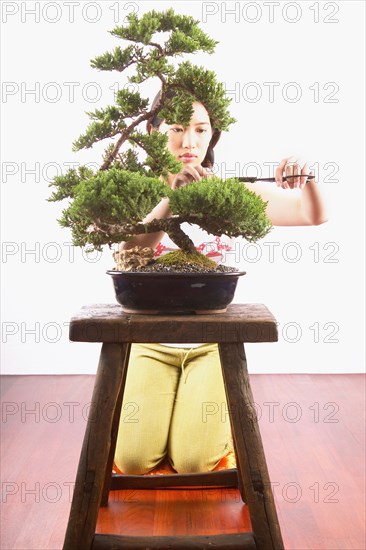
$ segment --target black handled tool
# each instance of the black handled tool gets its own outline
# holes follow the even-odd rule
[[[253,183],[257,181],[275,182],[276,178],[272,177],[268,178],[246,177],[239,177],[235,179],[237,179],[241,182],[246,182]],[[299,175],[284,176],[281,181],[285,181],[289,179],[297,177],[306,177],[309,179],[314,179],[315,177],[314,175],[298,174]]]

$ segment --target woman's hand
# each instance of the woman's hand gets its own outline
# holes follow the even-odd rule
[[[281,187],[285,189],[303,189],[308,179],[306,176],[313,175],[313,171],[310,170],[310,163],[302,160],[298,157],[292,156],[282,160],[275,172],[276,183],[278,187]],[[284,181],[282,180],[283,176],[291,176],[295,175],[299,177],[288,178],[288,179]]]
[[[199,165],[195,167],[188,165],[183,168],[183,170],[174,177],[171,185],[171,189],[175,189],[186,186],[194,181],[198,181],[205,177],[212,175],[212,171]]]

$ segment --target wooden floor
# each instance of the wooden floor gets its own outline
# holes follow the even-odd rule
[[[251,381],[279,517],[286,549],[297,550],[315,549],[365,550],[365,463],[364,446],[365,424],[365,380],[363,375],[251,375]],[[91,396],[94,376],[2,376],[1,470],[2,504],[0,549],[5,550],[61,550],[68,517],[73,485]],[[98,532],[122,533],[128,535],[205,534],[237,532],[251,528],[247,507],[242,503],[236,490],[224,489],[199,490],[121,491],[111,494],[109,508],[100,510]]]

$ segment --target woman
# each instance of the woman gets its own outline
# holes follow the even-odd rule
[[[157,466],[166,455],[172,467],[179,473],[211,471],[231,449],[231,433],[217,344],[190,345],[154,344],[133,344],[127,378],[115,455],[115,464],[124,474],[144,474]],[[282,160],[275,173],[277,186],[259,182],[248,184],[248,188],[260,195],[267,203],[267,214],[274,225],[317,225],[326,221],[325,208],[316,181],[307,179],[305,174],[309,174],[309,165],[291,157]],[[185,165],[179,174],[169,174],[167,180],[171,189],[183,186],[209,175],[214,160],[213,149],[220,136],[220,132],[212,127],[209,114],[202,103],[194,102],[191,123],[186,127],[176,124],[168,124],[156,117],[148,123],[148,130],[164,132],[168,137],[167,146],[170,152]],[[164,232],[137,236],[120,247],[126,249],[138,245],[156,248],[165,236]],[[169,200],[165,197],[143,221],[170,217]],[[298,175],[288,181],[282,182],[282,175]],[[291,189],[300,188],[301,193],[292,194]]]

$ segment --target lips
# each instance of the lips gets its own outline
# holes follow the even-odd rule
[[[179,158],[188,159],[192,159],[197,158],[197,156],[193,154],[189,154],[187,153],[179,156],[181,157]]]

